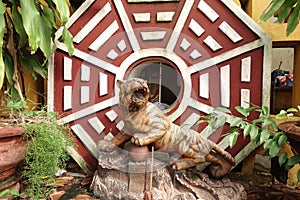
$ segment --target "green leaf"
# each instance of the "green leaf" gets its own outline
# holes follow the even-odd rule
[[[291,157],[287,162],[287,167],[291,168],[292,167],[300,162],[300,155],[295,155]]]
[[[255,111],[261,113],[262,111],[262,109],[258,107],[258,108],[255,109]]]
[[[279,153],[280,149],[276,143],[274,142],[273,142],[270,147],[269,152],[270,157],[273,158],[274,157]]]
[[[285,143],[286,143],[287,139],[287,136],[283,134],[279,137],[278,141],[278,145],[281,146]]]
[[[231,113],[231,110],[227,108],[221,107],[217,107],[212,110],[214,111],[226,113]]]
[[[250,112],[258,107],[254,106],[250,106],[252,107],[249,107],[245,109],[247,111],[245,112]]]
[[[53,28],[57,29],[57,26],[55,20],[55,11],[46,6],[43,6],[43,15],[48,19],[51,24]]]
[[[4,51],[4,55],[3,53],[5,64],[5,72],[7,80],[10,85],[13,85],[14,83],[13,77],[14,71],[13,59],[12,58],[7,51]]]
[[[266,128],[270,125],[274,123],[274,122],[275,121],[270,118],[266,118],[263,120],[262,127],[262,128]]]
[[[26,101],[22,100],[24,101],[16,101],[18,102],[10,100],[7,105],[7,108],[12,111],[17,111],[19,112],[27,108],[28,108]]]
[[[260,17],[260,21],[265,21],[267,20],[274,15],[275,12],[279,9],[282,4],[283,4],[284,0],[273,0],[270,4],[267,10],[262,13]]]
[[[252,121],[253,124],[261,123],[265,120],[261,117],[259,118],[258,118]]]
[[[41,23],[44,25],[40,27],[40,33],[41,39],[40,44],[40,48],[44,54],[47,58],[52,54],[51,45],[52,37],[51,39],[52,31],[52,27],[51,23],[44,14],[43,16],[42,14],[41,19]]]
[[[233,119],[230,123],[230,127],[239,126],[243,120],[242,119],[242,118],[237,117]]]
[[[274,141],[272,139],[268,139],[264,144],[263,147],[264,149],[268,149],[272,144]]]
[[[247,125],[248,124],[244,121],[241,122],[239,127],[241,128],[239,129],[245,129]]]
[[[245,137],[250,134],[252,126],[250,125],[252,124],[247,124],[244,130],[244,137]]]
[[[297,173],[297,177],[299,183],[300,181],[300,168]]]
[[[10,190],[10,194],[15,197],[16,197],[20,196],[19,192],[16,190]]]
[[[203,120],[201,119],[197,121],[196,125],[197,125],[208,122],[207,120]]]
[[[219,114],[215,112],[213,112],[208,114],[204,116],[203,115],[203,119],[208,120],[212,120],[210,119],[215,118],[219,116]]]
[[[279,23],[283,23],[288,15],[290,14],[291,9],[293,6],[297,1],[298,0],[285,0],[283,4],[281,5],[278,15],[278,19]]]
[[[231,128],[228,132],[227,130],[227,134],[231,134],[238,131],[240,129],[237,127],[233,127],[235,128]]]
[[[273,138],[274,141],[277,141],[278,140],[280,136],[284,134],[281,130],[280,132],[276,132]]]
[[[37,60],[34,55],[27,54],[24,52],[23,56],[20,57],[20,61],[23,67],[32,75],[33,79],[36,79],[34,72],[36,72],[42,76],[44,78],[46,78],[47,72],[46,68],[42,67],[40,63]]]
[[[270,157],[269,150],[269,149],[265,151],[264,152],[263,156],[267,156]]]
[[[288,158],[287,157],[287,153],[285,152],[286,153],[282,153],[279,158],[279,163],[280,167],[284,164],[285,164]]]
[[[18,10],[18,8],[16,4],[13,4],[12,9],[12,17],[15,29],[19,36],[19,42],[18,46],[20,47],[24,47],[22,46],[26,45],[27,39],[27,35],[23,26],[22,16],[21,15]]]
[[[258,127],[256,125],[252,124],[251,125],[250,137],[251,141],[255,141],[258,135],[259,131]]]
[[[299,22],[300,16],[300,3],[297,3],[289,18],[286,31],[286,35],[288,36],[294,31],[297,26]]]
[[[260,144],[264,143],[269,139],[270,135],[270,131],[266,129],[263,129],[260,136]]]
[[[282,110],[279,112],[280,113],[275,116],[276,119],[281,119],[286,117],[287,112],[284,110]]]
[[[23,25],[26,32],[28,36],[29,45],[32,49],[32,50],[36,51],[39,46],[40,40],[40,31],[39,33],[40,26],[43,26],[43,24],[41,24],[40,15],[39,11],[38,11],[34,0],[25,0],[27,1],[21,0],[20,2],[20,6],[22,11],[22,15]]]
[[[12,57],[10,55],[7,50],[4,50],[3,52],[5,67],[5,72],[6,78],[8,83],[7,88],[5,92],[8,94],[9,94],[11,100],[18,101],[20,100],[20,97],[18,92],[15,88],[14,85],[15,83],[13,79],[14,71],[14,66]]]
[[[0,193],[0,198],[8,197],[12,195],[12,196],[17,197],[19,196],[19,192],[15,190],[7,189],[6,189]]]
[[[5,72],[5,64],[4,64],[2,52],[3,42],[4,33],[6,25],[4,17],[4,12],[5,14],[6,9],[2,1],[3,0],[0,0],[0,89],[2,88],[4,80]]]
[[[236,106],[235,109],[241,114],[245,117],[246,117],[249,115],[249,111],[248,113],[244,108],[240,106]]]
[[[287,112],[297,112],[299,111],[295,108],[291,108],[287,109]]]
[[[226,123],[227,117],[225,116],[222,116],[218,117],[215,121],[214,119],[211,123],[211,127],[214,129],[216,129],[222,126]]]
[[[73,37],[69,31],[65,26],[62,33],[62,38],[66,46],[67,46],[69,55],[73,55],[74,49],[73,41]]]
[[[67,0],[52,0],[56,5],[58,11],[59,11],[62,24],[63,25],[65,25],[69,18],[70,12],[68,5],[66,1]]]
[[[261,115],[262,114],[264,116],[268,116],[269,114],[269,108],[267,106],[263,106],[262,109]]]
[[[19,92],[15,89],[14,85],[10,85],[7,89],[7,93],[10,94],[10,99],[14,101],[20,101],[21,99],[19,95]]]
[[[236,132],[229,135],[229,140],[230,148],[234,148],[232,147],[236,144],[239,134]]]
[[[8,189],[6,189],[0,193],[0,198],[8,197],[10,193],[8,192],[11,190]]]
[[[278,127],[275,121],[273,120],[272,119],[273,123],[272,121],[271,125],[274,130],[274,131],[278,131]]]

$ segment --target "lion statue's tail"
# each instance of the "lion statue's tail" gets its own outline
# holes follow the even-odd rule
[[[233,166],[235,165],[235,160],[231,154],[224,150],[219,146],[218,145],[214,145],[213,150],[222,156],[223,156],[223,158]]]

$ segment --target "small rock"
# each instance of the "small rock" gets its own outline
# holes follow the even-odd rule
[[[62,176],[64,177],[61,177],[55,178],[55,186],[58,187],[66,185],[71,183],[74,179],[74,177]]]
[[[55,176],[62,176],[68,172],[64,169],[60,169],[56,172]]]
[[[86,185],[90,185],[92,181],[92,177],[86,177],[88,178],[84,178],[81,182],[81,185],[85,186]]]
[[[65,191],[57,191],[59,192],[55,192],[51,194],[50,195],[50,199],[53,200],[59,200],[61,196],[62,197],[65,193]]]
[[[88,195],[84,194],[80,194],[76,196],[74,200],[87,200],[92,199],[92,197]]]
[[[76,177],[79,178],[84,178],[87,176],[85,174],[72,172],[70,172],[66,173],[70,176]]]

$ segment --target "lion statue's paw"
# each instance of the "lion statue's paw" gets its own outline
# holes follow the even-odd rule
[[[147,144],[144,144],[148,141],[144,141],[142,137],[144,136],[144,134],[136,133],[132,136],[131,141],[132,143],[137,145],[139,146],[143,146]]]

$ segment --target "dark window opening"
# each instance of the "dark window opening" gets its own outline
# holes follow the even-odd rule
[[[133,70],[128,74],[128,78],[141,78],[147,81],[150,91],[150,101],[158,105],[162,109],[166,109],[176,102],[178,96],[181,88],[180,77],[176,69],[171,66],[170,65],[160,61],[148,61],[140,64],[133,68]]]

